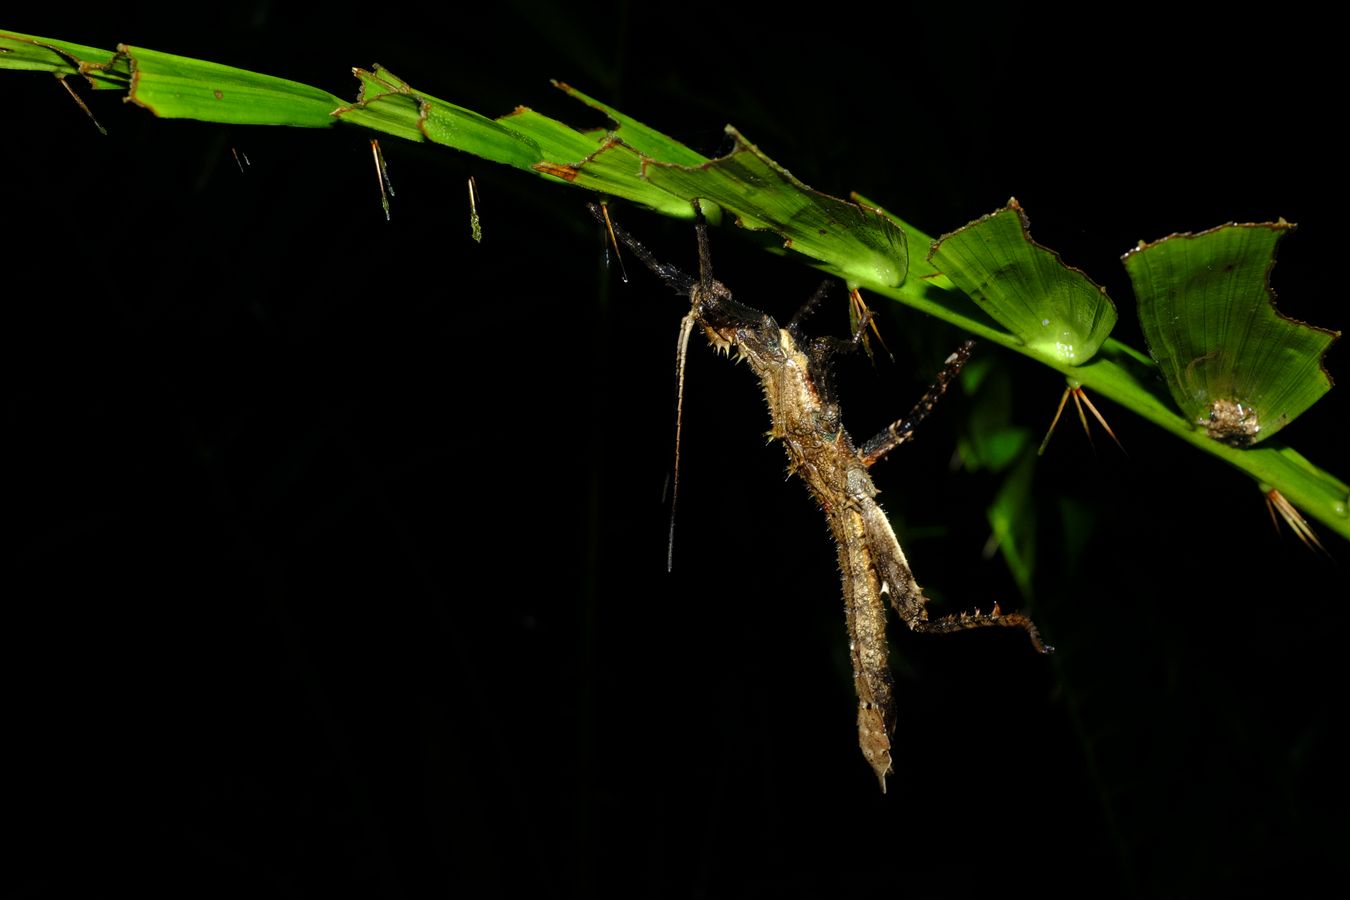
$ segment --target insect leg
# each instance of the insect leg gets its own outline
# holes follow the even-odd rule
[[[927,633],[947,633],[984,627],[1021,627],[1027,634],[1036,650],[1041,653],[1048,654],[1054,651],[1053,647],[1044,643],[1037,628],[1030,618],[1020,613],[1003,614],[996,603],[993,610],[990,614],[983,614],[978,611],[947,616],[934,620],[915,620],[907,623],[913,631]]]
[[[699,262],[699,280],[700,294],[705,297],[711,295],[715,284],[712,268],[707,223],[699,203],[696,199],[692,201],[695,212]]]
[[[796,311],[787,324],[788,331],[800,342],[801,337],[800,327],[807,317],[816,310],[827,294],[830,283],[829,279],[822,281],[812,296]]]
[[[974,340],[966,340],[947,359],[935,382],[911,411],[907,417],[894,423],[863,444],[859,452],[864,465],[870,466],[910,438],[918,424],[931,413],[936,404],[969,358],[974,345]]]
[[[598,204],[592,203],[587,206],[594,217],[633,252],[645,265],[679,294],[688,296],[696,283],[695,279],[676,266],[659,262],[650,251],[623,228],[608,217]]]

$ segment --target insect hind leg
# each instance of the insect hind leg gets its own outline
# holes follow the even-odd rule
[[[978,611],[952,615],[933,620],[919,619],[906,622],[913,631],[925,633],[948,633],[985,627],[1012,627],[1021,628],[1025,631],[1036,650],[1043,654],[1054,653],[1054,647],[1044,643],[1036,626],[1028,616],[1018,613],[1003,614],[996,603],[992,612],[987,614]]]

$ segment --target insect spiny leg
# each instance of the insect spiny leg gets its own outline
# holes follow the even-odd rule
[[[623,228],[609,218],[599,204],[589,203],[588,208],[597,221],[629,248],[637,258],[678,293],[688,296],[696,281],[677,266],[659,262],[651,252]]]
[[[915,406],[906,418],[891,424],[884,430],[863,444],[859,454],[864,464],[870,466],[910,438],[918,424],[930,414],[938,401],[969,359],[975,342],[967,339],[947,359],[935,382]]]
[[[828,279],[821,282],[811,297],[796,311],[787,324],[787,330],[800,340],[800,327],[807,317],[817,309],[827,294],[830,283]]]
[[[699,262],[699,286],[703,296],[709,296],[713,290],[715,283],[712,267],[707,225],[700,203],[696,198],[692,203],[695,212]]]
[[[1028,616],[1018,613],[1002,614],[999,608],[996,604],[994,610],[988,614],[977,612],[952,615],[933,620],[919,620],[908,623],[913,631],[927,633],[948,633],[985,627],[1014,627],[1023,629],[1037,651],[1043,654],[1054,653],[1054,647],[1044,643],[1036,626]]]

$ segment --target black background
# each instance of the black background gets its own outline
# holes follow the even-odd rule
[[[629,285],[608,271],[584,193],[443,149],[383,141],[397,195],[384,222],[364,132],[235,128],[155,119],[107,94],[91,101],[110,134],[102,138],[47,76],[7,72],[2,153],[8,502],[16,559],[5,609],[7,812],[20,828],[17,895],[441,896],[445,895],[810,896],[863,891],[919,898],[1027,890],[1043,896],[1297,893],[1345,872],[1344,541],[1322,529],[1331,561],[1274,530],[1249,479],[1104,403],[1129,455],[1064,426],[1035,473],[1041,553],[1029,608],[1060,652],[1046,660],[1006,631],[923,638],[892,629],[900,716],[896,772],[884,797],[858,752],[834,554],[820,515],[762,437],[767,420],[752,377],[695,342],[690,365],[675,573],[664,573],[678,300],[629,258]],[[228,7],[10,8],[1,26],[103,47],[121,41],[286,76],[350,96],[349,66],[381,62],[419,88],[492,116],[524,104],[584,126],[599,120],[547,85],[561,78],[707,154],[720,153],[728,121],[808,184],[836,195],[857,189],[936,235],[1019,197],[1038,238],[1105,284],[1123,311],[1117,335],[1141,347],[1120,254],[1137,241],[1233,221],[1294,220],[1273,278],[1286,314],[1344,330],[1340,47],[1330,27],[1284,4],[1253,20],[1132,5],[1093,21],[1003,4],[993,10],[659,4],[501,5],[493,12],[326,4],[321,14],[263,2]],[[943,611],[1021,602],[1001,560],[983,555],[997,476],[951,465],[966,400],[956,395],[877,478],[915,571]],[[907,409],[960,333],[888,307],[881,323],[898,362],[842,366],[846,421],[862,437]],[[818,277],[723,228],[712,236],[719,275],[742,300],[784,318],[813,290]],[[1335,390],[1281,437],[1345,478],[1347,405]],[[988,345],[1005,366],[1015,422],[1040,434],[1060,394],[1061,377]],[[664,259],[693,267],[692,229],[616,204],[616,213]],[[485,241],[470,241],[465,177],[478,181]],[[839,297],[813,325],[846,333]]]

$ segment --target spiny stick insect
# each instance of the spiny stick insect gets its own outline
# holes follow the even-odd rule
[[[695,325],[701,326],[713,347],[724,352],[734,349],[760,379],[772,419],[771,438],[784,442],[790,472],[801,477],[824,511],[837,546],[857,699],[859,744],[885,792],[887,775],[892,771],[891,740],[896,724],[885,630],[887,600],[911,631],[941,633],[990,626],[1016,627],[1025,630],[1038,652],[1051,653],[1030,618],[1020,614],[1003,614],[997,605],[987,615],[978,611],[929,620],[926,601],[886,516],[877,503],[868,468],[911,437],[915,426],[927,416],[970,355],[973,342],[968,341],[952,354],[932,387],[909,414],[857,448],[841,424],[840,409],[827,373],[830,356],[859,346],[870,316],[862,315],[852,339],[803,337],[802,320],[823,297],[823,288],[782,328],[771,316],[735,301],[727,287],[712,277],[706,224],[697,208],[698,279],[659,261],[640,243],[613,222],[597,204],[589,206],[594,216],[676,292],[690,299],[690,308],[681,325],[677,357],[678,401],[681,408],[687,341]],[[676,485],[678,481],[679,416],[677,412]]]

